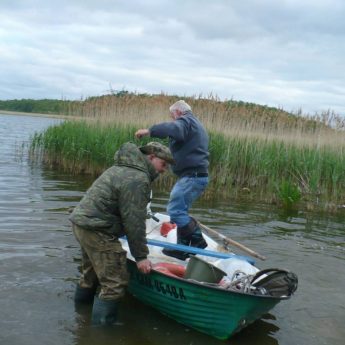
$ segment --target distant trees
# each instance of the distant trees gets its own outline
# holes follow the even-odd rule
[[[67,110],[68,106],[71,101],[62,100],[46,99],[39,100],[27,99],[21,99],[19,100],[15,99],[13,100],[0,100],[0,110],[14,111],[21,112],[35,113],[56,114],[62,114]]]

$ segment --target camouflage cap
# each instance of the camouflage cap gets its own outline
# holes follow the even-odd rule
[[[149,143],[143,146],[139,147],[140,151],[145,154],[153,154],[157,157],[166,161],[167,162],[171,164],[175,164],[175,162],[173,158],[169,148],[165,146],[158,142],[149,142]]]

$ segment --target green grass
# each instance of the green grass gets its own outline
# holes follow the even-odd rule
[[[211,182],[207,190],[206,197],[216,196],[229,197],[244,197],[277,203],[284,207],[289,208],[301,202],[312,204],[321,203],[334,206],[345,201],[345,156],[343,151],[336,147],[328,146],[311,146],[280,140],[269,140],[262,138],[235,136],[233,137],[210,131],[210,164]],[[36,134],[32,139],[31,153],[43,153],[44,161],[52,166],[57,166],[76,174],[83,172],[97,175],[107,167],[113,164],[113,157],[116,150],[125,142],[131,141],[141,145],[153,139],[147,138],[138,142],[134,138],[134,134],[138,127],[133,125],[109,125],[105,126],[99,123],[73,122],[68,121],[56,126],[50,127],[43,133]],[[172,176],[160,179],[160,187],[170,188],[174,180]]]
[[[217,134],[211,136],[211,145],[212,169],[217,177],[215,183],[219,185],[218,189],[222,187],[227,188],[233,185],[238,189],[243,188],[255,189],[262,197],[270,195],[272,199],[276,199],[286,203],[286,195],[291,193],[290,197],[293,202],[298,202],[296,187],[300,192],[302,197],[310,199],[322,198],[329,201],[340,202],[345,198],[345,156],[342,151],[326,146],[320,148],[288,144],[279,140],[268,141],[260,139],[246,138],[227,138]]]

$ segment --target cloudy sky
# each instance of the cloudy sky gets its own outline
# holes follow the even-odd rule
[[[142,0],[0,0],[0,99],[42,98],[77,99],[105,94],[112,90],[125,90],[141,93],[163,93],[185,96],[202,95],[206,97],[211,94],[216,95],[221,99],[232,99],[278,107],[288,111],[296,111],[301,108],[304,113],[314,114],[329,109],[345,116],[345,0],[335,0]]]

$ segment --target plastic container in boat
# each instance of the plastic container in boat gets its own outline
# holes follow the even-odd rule
[[[215,283],[215,284],[219,283],[222,278],[227,274],[217,267],[208,262],[205,261],[195,256],[191,256],[191,257],[188,263],[184,278],[188,279],[192,279],[200,282]]]

